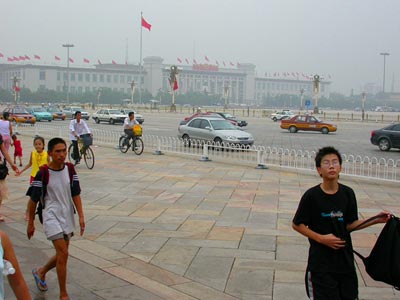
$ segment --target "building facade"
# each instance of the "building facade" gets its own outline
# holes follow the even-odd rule
[[[163,58],[156,56],[144,58],[142,70],[138,65],[126,64],[99,64],[86,68],[80,67],[30,64],[26,63],[16,64],[0,64],[0,88],[11,90],[13,86],[13,78],[18,78],[20,88],[27,88],[34,92],[40,89],[45,89],[57,91],[66,91],[69,84],[69,92],[73,94],[82,94],[86,92],[96,92],[101,89],[106,88],[123,93],[130,94],[132,81],[135,87],[146,90],[155,96],[160,92],[166,92],[172,90],[169,81],[171,64],[163,64]],[[179,73],[177,77],[179,88],[176,93],[183,94],[194,92],[200,92],[229,98],[229,103],[246,104],[261,104],[264,99],[281,94],[288,95],[299,95],[302,91],[305,96],[313,96],[313,80],[295,78],[291,79],[270,77],[258,77],[256,71],[256,65],[248,63],[241,63],[234,67],[229,68],[208,64],[178,65]],[[322,80],[320,84],[319,96],[329,97],[329,89],[331,82]],[[69,73],[69,83],[67,78]]]

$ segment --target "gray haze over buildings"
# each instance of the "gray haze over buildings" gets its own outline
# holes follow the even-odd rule
[[[66,49],[61,45],[70,42],[76,46],[70,49],[70,55],[74,60],[74,66],[90,66],[99,60],[103,63],[109,63],[113,60],[118,63],[139,63],[140,47],[141,11],[146,21],[152,25],[151,32],[143,27],[143,56],[161,56],[166,64],[179,64],[178,57],[185,65],[187,59],[191,64],[194,59],[199,63],[219,64],[221,68],[224,61],[228,67],[234,68],[229,64],[244,63],[255,63],[258,76],[281,74],[320,74],[333,82],[331,90],[346,94],[362,92],[365,84],[372,83],[382,87],[383,69],[383,52],[391,53],[386,58],[386,91],[400,92],[400,17],[400,0],[394,0],[241,0],[143,0],[139,1],[127,0],[19,0],[9,1],[1,0],[0,52],[5,56],[0,59],[0,63],[6,62],[8,56],[28,55],[33,60],[34,53],[42,58],[37,63],[66,65]],[[83,59],[90,59],[90,64],[84,63]],[[55,56],[60,57],[61,61],[55,61]]]

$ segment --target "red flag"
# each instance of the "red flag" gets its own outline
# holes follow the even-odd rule
[[[35,54],[34,57],[36,59],[40,60],[42,58],[40,56]]]
[[[189,60],[186,58],[185,60],[187,64],[189,64]]]
[[[209,60],[207,56],[205,56],[205,59],[208,63],[209,61]]]
[[[27,55],[25,55],[25,59],[28,60],[30,60],[30,57]]]
[[[112,60],[112,64],[116,65],[117,64],[116,61]]]
[[[182,63],[182,61],[178,56],[177,61],[180,63]]]
[[[15,61],[19,61],[19,58],[15,56],[13,56],[13,60]]]
[[[176,90],[178,90],[178,83],[176,79],[174,82],[173,88],[174,92]]]
[[[23,61],[25,60],[25,56],[19,56],[19,59]]]
[[[102,64],[100,60],[98,58],[98,64],[102,65],[100,64]]]
[[[90,61],[88,59],[84,58],[83,61],[85,63],[90,63]]]
[[[141,24],[143,28],[144,27],[150,31],[151,31],[151,26],[153,25],[149,24],[142,16],[141,20]]]
[[[69,62],[74,63],[74,60],[71,58],[69,58]]]
[[[0,58],[3,58],[4,56],[1,52],[0,54]]]
[[[7,57],[7,61],[12,62],[13,60],[13,58]]]
[[[56,61],[60,61],[61,59],[57,56],[54,57]]]

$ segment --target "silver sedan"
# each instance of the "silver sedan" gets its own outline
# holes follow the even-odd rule
[[[238,146],[246,145],[250,146],[254,144],[254,139],[252,135],[244,131],[233,125],[228,121],[220,118],[210,117],[199,117],[192,119],[189,123],[178,126],[178,137],[182,138],[185,142],[185,145],[190,145],[191,141],[213,142],[220,145],[229,146],[233,145]]]

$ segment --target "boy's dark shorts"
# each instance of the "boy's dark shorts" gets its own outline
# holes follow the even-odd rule
[[[310,300],[358,300],[358,281],[357,276],[355,271],[352,272],[342,273],[312,272],[307,270],[305,278],[305,282],[307,294]]]

